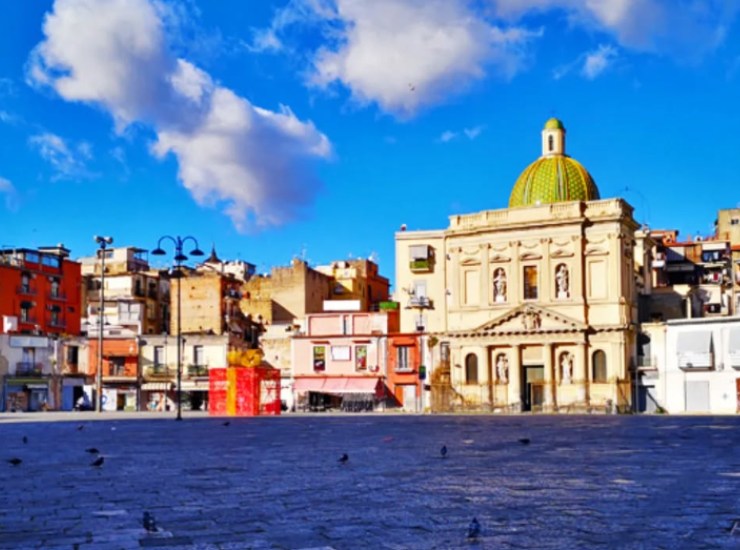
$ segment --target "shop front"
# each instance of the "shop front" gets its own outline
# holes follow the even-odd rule
[[[295,379],[294,384],[295,401],[298,410],[317,412],[332,410],[340,410],[346,412],[369,412],[384,408],[387,393],[385,385],[380,377],[301,377]]]
[[[24,411],[29,412],[45,410],[49,405],[49,380],[44,378],[32,378],[6,377],[4,382],[3,393],[4,410],[8,412],[19,412]]]

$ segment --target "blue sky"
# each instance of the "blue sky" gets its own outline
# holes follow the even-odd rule
[[[385,275],[394,278],[394,232],[404,223],[411,229],[445,228],[450,214],[505,207],[516,176],[540,154],[540,129],[549,116],[561,117],[568,130],[568,153],[589,168],[604,198],[622,196],[635,206],[638,220],[656,228],[678,228],[683,236],[709,233],[718,208],[735,207],[740,201],[735,163],[740,117],[740,4],[718,0],[287,0],[266,1],[38,0],[6,3],[0,26],[0,245],[33,247],[63,242],[76,258],[94,252],[93,234],[113,235],[116,244],[153,248],[161,235],[194,235],[206,250],[214,243],[221,257],[249,260],[262,272],[301,256],[314,265],[349,257],[376,257]]]

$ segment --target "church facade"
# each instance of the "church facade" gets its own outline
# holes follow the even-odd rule
[[[549,119],[542,132],[542,155],[522,172],[512,190],[508,208],[451,216],[447,229],[427,231],[401,231],[396,233],[396,266],[397,298],[405,309],[400,330],[430,333],[432,368],[444,370],[457,406],[512,412],[577,412],[602,409],[629,408],[632,397],[630,376],[635,357],[637,295],[634,274],[635,232],[638,228],[631,206],[621,199],[601,199],[593,178],[581,164],[565,154],[565,128],[558,119]],[[432,377],[432,394],[439,378]]]

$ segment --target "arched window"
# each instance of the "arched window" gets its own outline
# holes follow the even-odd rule
[[[466,384],[478,384],[478,368],[477,355],[471,353],[466,356],[465,363],[465,370]]]
[[[551,134],[549,137],[548,135],[548,149],[549,151],[553,151],[554,149],[554,138]]]
[[[592,356],[592,381],[595,383],[607,383],[607,372],[606,355],[603,350],[596,350]]]

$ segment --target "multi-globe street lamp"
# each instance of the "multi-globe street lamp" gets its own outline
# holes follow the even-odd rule
[[[194,244],[194,248],[189,254],[192,256],[203,256],[204,252],[200,250],[196,239],[191,236],[182,237],[178,236],[174,237],[166,235],[159,239],[157,247],[150,252],[154,255],[166,255],[166,251],[162,247],[162,242],[168,240],[172,242],[175,248],[174,262],[171,278],[176,278],[178,282],[177,285],[177,413],[176,420],[182,420],[181,407],[181,397],[182,359],[181,308],[181,280],[182,276],[181,269],[182,263],[188,259],[188,256],[183,253],[183,247],[186,242],[190,241]]]
[[[99,253],[101,261],[101,283],[99,301],[98,324],[99,324],[97,364],[96,375],[96,410],[98,413],[102,412],[102,384],[103,352],[104,310],[105,276],[105,264],[106,250],[108,246],[113,243],[113,238],[109,236],[99,236],[95,235],[94,240],[99,246]]]

